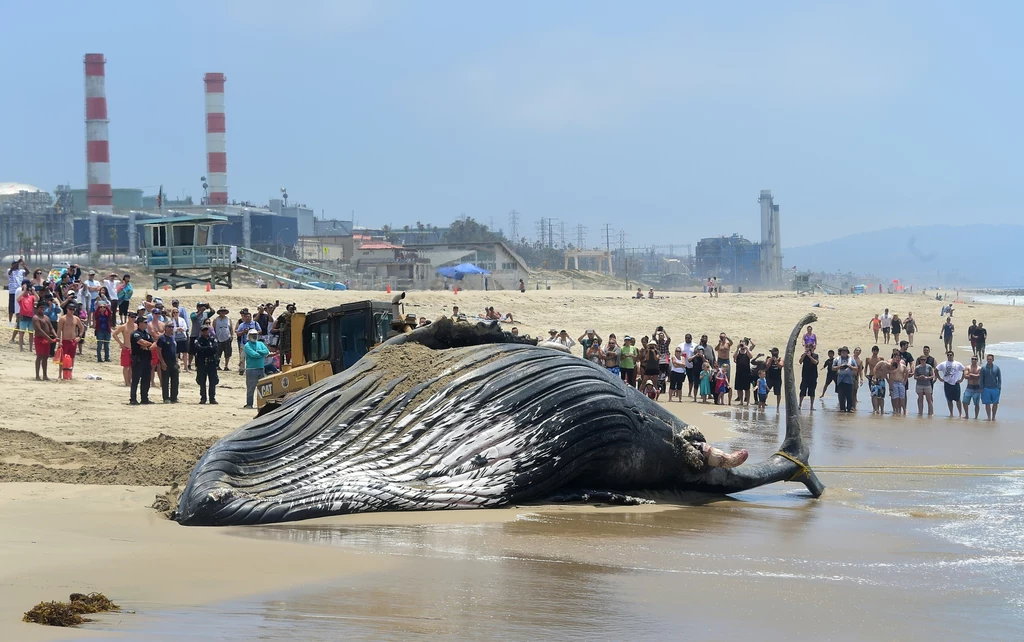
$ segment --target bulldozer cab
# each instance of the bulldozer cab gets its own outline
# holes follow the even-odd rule
[[[290,325],[292,341],[292,362],[280,372],[260,379],[257,388],[257,404],[261,415],[277,407],[287,395],[297,392],[350,367],[371,349],[387,339],[392,319],[392,304],[385,302],[363,301],[302,313],[293,313]]]
[[[293,366],[299,365],[297,357],[303,362],[329,361],[335,374],[354,364],[374,346],[386,340],[392,318],[391,305],[385,302],[363,301],[305,313],[303,322],[301,357],[293,354]]]

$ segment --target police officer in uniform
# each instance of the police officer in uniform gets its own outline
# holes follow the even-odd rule
[[[218,344],[210,329],[208,322],[202,326],[198,337],[192,339],[192,349],[195,356],[196,380],[199,386],[201,398],[200,404],[206,404],[209,397],[209,404],[217,404],[215,397],[215,390],[219,380],[217,369],[219,362]],[[209,385],[209,395],[207,398],[207,381]]]
[[[152,350],[156,345],[147,330],[147,322],[144,314],[140,314],[135,317],[136,329],[130,336],[132,371],[130,393],[130,405],[149,404],[154,403],[148,398],[152,375]],[[141,385],[141,403],[138,399],[137,393]]]

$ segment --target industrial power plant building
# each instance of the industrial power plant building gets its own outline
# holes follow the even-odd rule
[[[779,206],[775,204],[770,190],[761,190],[759,200],[761,215],[761,243],[754,243],[738,234],[701,239],[697,244],[695,254],[695,277],[702,279],[715,277],[722,283],[743,287],[788,288],[789,284],[784,283],[780,234],[780,217]]]

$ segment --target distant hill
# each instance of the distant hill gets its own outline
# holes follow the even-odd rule
[[[786,248],[784,252],[784,267],[795,266],[800,270],[865,274],[872,273],[884,280],[899,279],[903,282],[921,287],[950,286],[1024,286],[1024,226],[979,224],[972,226],[950,226],[942,225],[896,228],[852,235],[838,239],[805,246]]]

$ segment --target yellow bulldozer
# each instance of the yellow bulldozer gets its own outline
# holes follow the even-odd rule
[[[290,327],[292,352],[291,365],[284,365],[281,372],[261,378],[257,386],[258,417],[277,408],[286,397],[346,369],[355,363],[372,348],[386,340],[392,327],[393,311],[399,307],[403,293],[395,296],[392,303],[366,300],[303,313],[297,312],[292,314]]]

